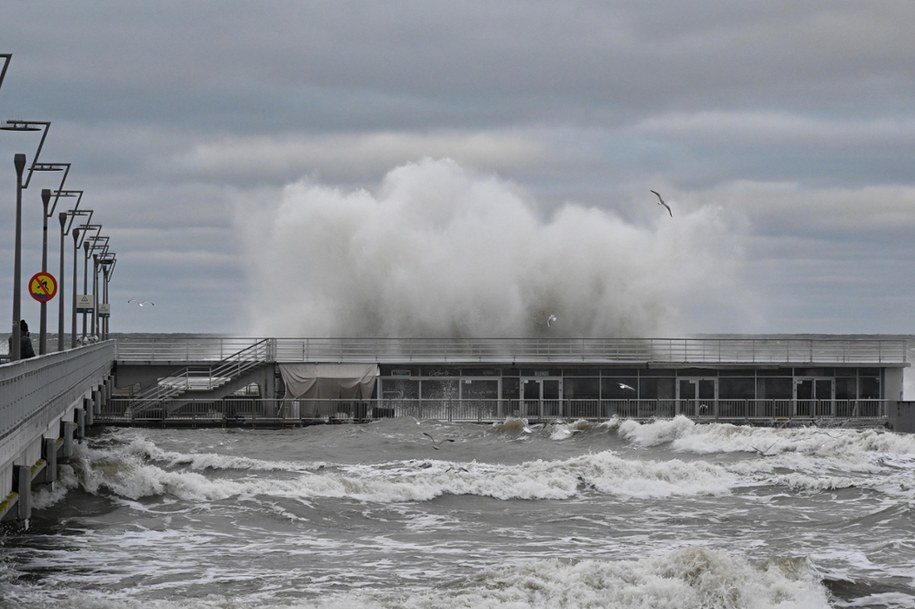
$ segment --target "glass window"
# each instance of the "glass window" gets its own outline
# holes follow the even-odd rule
[[[793,378],[759,378],[757,381],[757,399],[793,399],[792,388]]]
[[[603,379],[601,381],[601,395],[602,399],[633,399],[639,397],[637,392],[638,382],[636,378],[632,377],[627,378]]]
[[[862,399],[878,399],[881,397],[880,392],[880,383],[879,378],[871,377],[861,377],[859,380],[859,397]]]
[[[563,370],[563,377],[600,377],[600,370],[597,368],[568,368]]]
[[[384,399],[417,399],[419,396],[419,382],[416,380],[406,380],[387,378],[380,380]]]
[[[724,399],[755,399],[755,378],[748,378],[726,377],[719,379],[719,398]]]
[[[667,378],[640,378],[639,389],[640,387],[639,398],[644,399],[673,399],[676,397],[675,390],[675,380],[672,376]]]
[[[563,388],[563,396],[567,399],[600,399],[600,378],[567,378],[564,379]]]
[[[508,400],[517,400],[520,396],[520,384],[518,378],[503,378],[502,383],[502,398]]]
[[[635,369],[615,368],[603,369],[602,376],[606,378],[610,377],[615,378],[625,378],[632,379],[638,376],[639,372]]]
[[[422,399],[456,399],[459,397],[458,392],[458,380],[425,380],[421,383]]]
[[[855,399],[857,396],[857,378],[852,378],[842,377],[835,380],[835,398],[838,400],[842,400]]]

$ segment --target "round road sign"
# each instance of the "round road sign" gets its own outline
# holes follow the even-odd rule
[[[29,282],[29,291],[32,297],[37,301],[42,302],[46,302],[50,300],[56,295],[58,287],[56,278],[48,272],[38,272],[32,276]]]

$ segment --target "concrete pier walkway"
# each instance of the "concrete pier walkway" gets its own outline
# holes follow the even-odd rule
[[[32,509],[31,490],[34,485],[55,483],[59,476],[58,465],[73,456],[73,443],[84,438],[86,426],[94,424],[94,418],[110,395],[115,354],[114,340],[6,364],[0,366],[0,520],[12,520],[27,528]]]

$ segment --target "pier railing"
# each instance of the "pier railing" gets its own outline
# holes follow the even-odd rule
[[[94,384],[106,370],[110,370],[114,362],[115,346],[113,340],[19,361],[0,366],[0,448],[4,439],[31,419],[38,417],[52,418],[60,413],[48,409],[48,405],[58,403],[65,404],[68,396],[81,394]]]
[[[819,364],[907,364],[906,340],[890,338],[780,338],[764,337],[720,338],[652,338],[630,339],[595,338],[473,338],[463,339],[409,338],[252,338],[208,337],[129,338],[118,338],[117,360],[127,362],[192,362],[221,361],[235,353],[266,340],[270,345],[264,356],[278,362],[439,363],[546,363],[707,363],[712,364],[735,363],[762,364],[800,363]]]
[[[291,426],[327,422],[361,421],[406,417],[457,422],[497,423],[513,416],[535,421],[578,420],[602,421],[613,418],[642,420],[667,419],[682,415],[701,422],[718,421],[722,422],[776,424],[793,422],[802,424],[815,422],[837,425],[883,425],[887,418],[887,400],[830,400],[754,399],[724,400],[633,399],[545,400],[449,399],[298,400],[266,399],[235,396],[220,400],[188,400],[179,408],[170,410],[154,400],[137,408],[136,400],[112,398],[97,417],[98,421],[111,424],[236,425]]]

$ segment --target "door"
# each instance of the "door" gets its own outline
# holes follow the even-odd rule
[[[678,385],[678,395],[679,413],[691,417],[714,417],[718,387],[717,378],[680,378]]]
[[[562,383],[560,378],[545,378],[523,378],[521,385],[522,416],[539,418],[548,417],[561,417]]]
[[[795,379],[795,415],[801,417],[831,416],[834,396],[834,378],[803,377]]]

